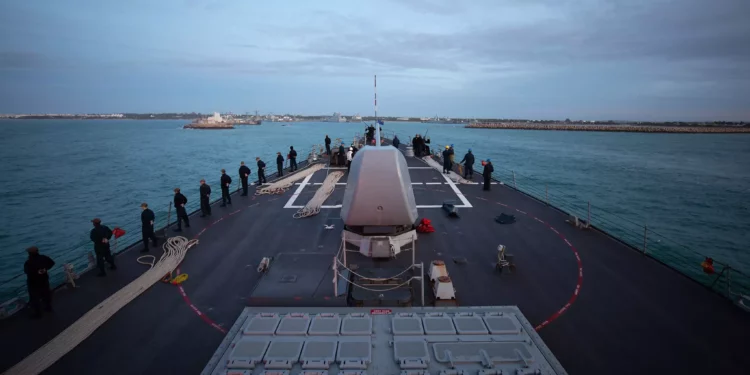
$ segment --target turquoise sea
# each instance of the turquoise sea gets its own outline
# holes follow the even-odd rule
[[[141,201],[150,203],[161,224],[165,222],[173,187],[181,187],[193,207],[197,207],[197,189],[200,178],[217,185],[221,167],[234,176],[241,160],[252,163],[256,155],[271,163],[277,150],[285,153],[291,144],[305,156],[313,143],[322,143],[325,134],[351,142],[354,135],[364,129],[362,123],[271,123],[219,131],[183,130],[181,121],[76,120],[0,120],[0,193],[3,213],[0,222],[0,303],[26,284],[21,274],[27,246],[35,245],[60,263],[74,261],[81,265],[90,249],[88,234],[92,217],[100,217],[107,225],[124,227],[129,233],[119,241],[118,248],[137,239]],[[699,279],[703,253],[750,275],[750,135],[698,134],[658,134],[464,129],[462,125],[403,123],[385,123],[384,130],[395,132],[404,142],[417,133],[428,133],[433,145],[454,144],[459,161],[467,148],[472,148],[479,159],[491,157],[500,179],[517,188],[585,218],[590,201],[592,223],[641,249],[645,224],[649,254]]]

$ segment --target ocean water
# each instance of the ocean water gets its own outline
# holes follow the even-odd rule
[[[189,208],[197,207],[198,182],[202,178],[217,186],[221,167],[235,177],[240,160],[245,160],[255,173],[254,158],[260,155],[269,165],[269,172],[276,169],[273,162],[277,150],[285,154],[291,144],[305,156],[313,143],[322,143],[325,134],[351,142],[355,133],[362,132],[363,124],[337,123],[272,123],[217,131],[183,130],[181,121],[77,120],[0,120],[0,193],[3,213],[0,224],[0,300],[23,289],[22,267],[27,246],[35,245],[61,263],[73,261],[82,265],[91,246],[88,237],[92,217],[99,217],[111,227],[122,226],[129,233],[118,241],[120,247],[139,239],[140,202],[147,202],[157,215],[159,225],[165,223],[173,187],[180,187],[189,200]],[[434,146],[454,143],[458,159],[471,147],[478,159],[491,158],[501,180],[518,188],[585,218],[590,201],[592,223],[641,248],[646,224],[649,254],[700,279],[699,264],[704,253],[750,275],[750,257],[747,246],[750,241],[750,135],[654,134],[465,129],[460,125],[402,123],[387,123],[383,129],[397,133],[404,143],[414,134],[427,132]]]

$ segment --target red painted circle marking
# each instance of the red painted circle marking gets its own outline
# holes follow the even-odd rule
[[[223,327],[216,323],[204,313],[202,312],[193,304],[181,284],[176,287],[183,299],[188,306],[189,307],[205,322],[223,334],[225,334],[228,332]],[[224,220],[227,217],[238,213],[243,210],[241,209],[225,215],[221,217],[217,220],[209,224],[193,237],[193,239],[197,239],[208,229],[214,225]],[[178,266],[176,270],[176,274],[180,274],[180,268],[181,262]]]
[[[562,234],[549,224],[540,219],[525,212],[500,202],[495,201],[497,204],[516,210],[516,211],[534,219],[540,223],[544,224],[566,243],[571,249],[576,259],[578,271],[578,276],[575,288],[571,296],[565,304],[548,318],[535,327],[536,332],[540,330],[561,316],[564,312],[568,310],[577,299],[581,289],[583,280],[583,269],[580,256],[574,245]],[[476,198],[484,199],[485,198],[477,197]]]

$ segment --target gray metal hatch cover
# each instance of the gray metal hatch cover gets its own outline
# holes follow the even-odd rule
[[[489,313],[483,318],[491,334],[516,334],[522,331],[520,325],[517,319],[513,314],[499,314]]]
[[[394,335],[424,335],[423,326],[421,320],[418,316],[407,313],[402,313],[392,318],[392,331]]]
[[[370,335],[372,332],[372,317],[363,313],[351,313],[342,320],[341,331],[341,335]]]
[[[318,314],[313,318],[308,331],[308,335],[338,335],[341,324],[341,317],[337,314]]]
[[[276,335],[300,335],[304,336],[307,332],[310,324],[311,319],[309,315],[305,313],[292,313],[285,316],[281,321],[276,331]]]
[[[349,361],[362,361],[367,364],[371,362],[371,342],[370,338],[363,338],[362,340],[348,341],[339,345],[337,350],[336,359],[338,362]]]
[[[417,359],[422,360],[425,362],[429,362],[429,354],[427,345],[425,341],[396,341],[394,344],[394,355],[396,360],[399,361],[411,359]]]
[[[227,365],[228,368],[241,369],[254,368],[257,363],[261,361],[270,343],[270,340],[260,341],[251,341],[241,340],[237,342],[229,356],[229,361]]]
[[[464,315],[460,316],[456,316],[453,318],[453,322],[458,333],[461,334],[472,334],[477,335],[488,334],[488,331],[481,317],[474,315]]]
[[[244,335],[271,335],[275,332],[278,325],[281,319],[278,314],[272,313],[273,314],[265,313],[256,315],[248,322],[243,332]]]
[[[263,359],[265,361],[288,361],[293,363],[298,361],[303,347],[304,341],[273,341],[270,345]]]
[[[422,318],[423,328],[424,326],[424,332],[429,335],[434,335],[438,334],[447,335],[455,335],[456,331],[453,324],[453,320],[447,316],[426,316]]]
[[[463,342],[437,343],[433,344],[433,348],[436,360],[440,362],[476,362],[485,363],[488,358],[491,363],[485,364],[492,365],[499,363],[531,363],[535,362],[533,355],[528,351],[527,343],[521,342],[491,342]]]

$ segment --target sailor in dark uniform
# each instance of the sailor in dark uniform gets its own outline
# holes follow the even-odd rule
[[[340,147],[339,145],[338,156],[338,164],[339,166],[343,166],[345,165],[346,157],[346,152],[345,147],[343,143],[341,143]]]
[[[331,146],[331,140],[327,134],[325,137],[325,141],[326,153],[330,158],[331,153],[331,149],[330,144]]]
[[[277,163],[277,171],[278,177],[281,177],[283,174],[283,169],[284,159],[281,153],[282,152],[277,152],[276,165]]]
[[[179,188],[175,188],[174,191],[175,192],[174,199],[174,205],[176,209],[177,221],[177,228],[173,230],[176,232],[180,232],[182,223],[184,221],[186,229],[190,227],[189,220],[185,207],[187,203],[187,198],[181,193]]]
[[[250,168],[245,165],[244,161],[242,161],[239,169],[239,173],[243,190],[243,192],[240,196],[247,196],[248,194],[248,179],[251,172]]]
[[[464,165],[464,178],[467,179],[471,179],[473,176],[473,165],[475,161],[475,159],[471,149],[468,149],[468,151],[460,163]]]
[[[443,173],[448,174],[449,174],[451,167],[451,163],[450,159],[451,155],[450,151],[449,146],[446,146],[446,147],[442,154],[443,162]]]
[[[221,169],[222,174],[220,179],[222,196],[222,205],[219,207],[224,207],[228,204],[231,205],[231,197],[229,191],[230,186],[232,181],[231,176],[227,175],[225,169]]]
[[[114,233],[106,225],[102,225],[99,217],[92,220],[94,228],[90,231],[90,238],[94,245],[94,249],[96,256],[97,266],[100,271],[96,276],[103,277],[101,276],[106,276],[104,265],[105,261],[110,264],[110,269],[113,270],[117,269],[115,265],[110,249],[109,241]]]
[[[142,226],[142,235],[144,247],[141,252],[149,252],[148,240],[150,239],[155,247],[158,245],[158,241],[155,235],[154,231],[154,227],[155,215],[153,211],[148,208],[148,204],[144,202],[141,204],[142,212],[141,216]]]
[[[200,191],[199,189],[200,196],[201,216],[199,217],[204,217],[211,214],[210,198],[211,190],[210,185],[206,184],[205,180],[201,178],[200,183]]]
[[[52,311],[51,302],[51,288],[50,290],[48,271],[56,264],[53,260],[47,256],[39,254],[39,250],[35,245],[26,249],[28,253],[28,259],[24,265],[24,271],[27,276],[27,285],[29,296],[29,304],[33,311],[32,318],[37,318],[41,317],[41,304],[45,311]]]
[[[399,148],[400,142],[400,141],[396,135],[394,135],[394,137],[392,141],[392,145],[397,149]]]
[[[494,168],[490,160],[491,159],[487,159],[484,164],[483,174],[484,180],[484,185],[483,190],[488,191],[490,190],[490,182],[493,171],[494,173]]]
[[[289,162],[290,160],[290,171],[292,172],[296,170],[297,170],[297,164],[296,160],[297,156],[297,152],[293,149],[293,146],[290,146],[290,151],[288,157]]]
[[[258,170],[258,176],[259,180],[258,181],[258,185],[260,185],[264,183],[266,183],[265,170],[266,165],[265,164],[259,157],[256,157],[256,159]]]

